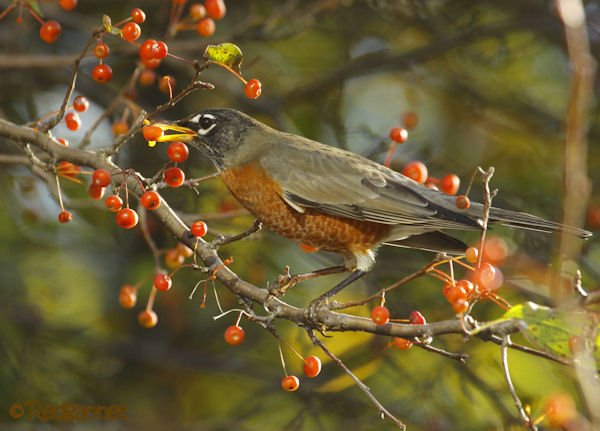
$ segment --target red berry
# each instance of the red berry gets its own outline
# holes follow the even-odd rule
[[[133,22],[127,22],[123,27],[121,31],[121,37],[127,41],[132,42],[136,40],[140,37],[141,33],[141,29],[137,23]]]
[[[157,41],[152,39],[148,39],[142,43],[139,49],[139,56],[142,61],[147,60],[151,60],[155,58],[155,54],[157,47]]]
[[[214,34],[215,30],[216,30],[216,26],[212,18],[202,18],[196,25],[196,32],[201,36],[208,37]]]
[[[139,80],[140,85],[145,86],[149,86],[153,84],[155,82],[156,78],[156,73],[153,71],[149,69],[145,69],[140,73]]]
[[[138,314],[138,320],[141,326],[145,327],[146,328],[151,328],[157,325],[158,321],[158,318],[156,314],[153,310],[144,310]]]
[[[260,81],[256,79],[252,79],[247,82],[247,83],[244,90],[247,97],[251,99],[257,99],[261,94],[261,87],[262,85]]]
[[[111,183],[111,175],[107,170],[103,169],[98,169],[93,172],[92,177],[92,183],[95,185],[102,187],[106,187],[110,185]]]
[[[94,48],[93,52],[94,52],[95,57],[99,58],[100,59],[106,58],[109,54],[110,50],[107,44],[104,43],[99,41]]]
[[[154,52],[153,58],[156,59],[161,60],[167,56],[168,52],[168,48],[167,44],[163,41],[157,41],[155,46],[153,46],[153,54]]]
[[[550,396],[545,403],[544,407],[544,411],[547,421],[552,428],[560,428],[564,429],[571,428],[566,426],[577,418],[578,415],[575,404],[571,396],[565,393],[555,393]]]
[[[153,284],[156,289],[160,291],[169,291],[172,286],[172,279],[167,274],[161,273],[159,273],[155,275]]]
[[[72,220],[72,215],[69,211],[63,210],[59,213],[58,218],[59,222],[65,224],[63,223],[67,223]]]
[[[493,265],[485,261],[476,271],[475,275],[475,279],[478,285],[483,288],[487,290],[493,290],[498,289],[501,285],[503,281],[503,277],[499,269],[498,269]]]
[[[74,99],[73,103],[73,107],[76,111],[80,112],[84,112],[88,109],[89,105],[89,102],[87,98],[82,96],[78,96]]]
[[[469,247],[465,252],[465,259],[470,263],[476,263],[478,259],[479,253],[478,249],[475,247]]]
[[[424,316],[418,311],[414,311],[410,313],[409,320],[410,320],[410,324],[418,325],[422,325],[426,324],[426,320]]]
[[[175,86],[175,82],[176,82],[174,77],[169,75],[167,75],[162,77],[159,81],[158,87],[160,91],[167,94],[171,94],[172,93]]]
[[[185,176],[184,172],[180,169],[176,167],[172,167],[165,170],[163,174],[163,178],[166,184],[174,188],[181,186],[185,180]]]
[[[465,195],[458,195],[460,196],[456,196],[455,203],[458,209],[468,209],[470,206],[470,199]]]
[[[234,346],[241,344],[245,338],[245,332],[243,328],[236,325],[232,325],[227,328],[224,334],[224,338],[227,344]]]
[[[66,147],[70,146],[69,145],[69,141],[63,138],[56,138],[57,142],[58,142],[62,145]]]
[[[422,184],[426,182],[428,177],[428,171],[426,165],[419,161],[414,161],[407,164],[402,171],[402,174],[412,179],[417,182]]]
[[[397,127],[390,129],[390,139],[395,142],[400,143],[400,144],[405,142],[406,141],[408,137],[408,133],[406,129],[398,127]]]
[[[223,0],[205,0],[205,8],[207,13],[212,19],[219,20],[225,16],[226,12],[226,8],[225,4]]]
[[[419,121],[419,118],[417,114],[413,112],[408,112],[404,114],[403,119],[403,123],[405,128],[409,130],[415,129]]]
[[[176,163],[181,163],[186,161],[189,155],[189,150],[186,144],[179,142],[174,142],[169,145],[168,151],[168,156],[170,160]]]
[[[321,370],[321,362],[319,358],[315,356],[309,356],[305,358],[303,368],[304,374],[308,377],[312,378],[317,376]]]
[[[115,212],[119,211],[122,207],[123,206],[123,202],[121,198],[119,196],[115,195],[110,195],[105,201],[105,205],[111,212]]]
[[[133,210],[129,208],[123,208],[117,212],[116,217],[116,221],[117,225],[125,229],[130,229],[136,226],[139,220],[138,214]]]
[[[120,290],[119,295],[119,302],[122,307],[126,309],[131,309],[136,305],[137,299],[137,289],[130,285],[123,285]]]
[[[88,189],[88,194],[92,199],[99,200],[103,198],[105,190],[105,188],[101,186],[96,185],[92,183],[90,185]]]
[[[96,82],[104,84],[110,81],[113,73],[111,67],[105,64],[99,64],[94,67],[92,73],[92,77]]]
[[[157,209],[161,204],[161,200],[160,196],[157,192],[153,191],[147,191],[142,194],[141,199],[141,203],[144,208],[151,211]]]
[[[444,294],[448,302],[451,304],[455,303],[457,300],[461,299],[466,300],[468,296],[468,293],[464,287],[457,284],[453,285],[449,284],[445,285]]]
[[[56,21],[51,20],[44,23],[41,27],[39,33],[41,39],[45,42],[51,44],[57,41],[61,34],[61,28],[60,24]]]
[[[59,0],[59,4],[61,8],[67,11],[71,11],[72,10],[77,6],[78,0]]]
[[[174,269],[180,266],[184,262],[185,258],[182,254],[180,254],[179,250],[175,248],[167,250],[165,253],[164,260],[166,266],[171,269]]]
[[[143,137],[148,141],[154,141],[156,140],[163,135],[163,131],[160,127],[156,126],[147,126],[142,129]]]
[[[410,349],[413,345],[413,341],[404,338],[398,337],[394,337],[392,341],[393,346],[398,349],[401,350],[406,350]]]
[[[460,185],[460,179],[457,175],[453,174],[448,174],[441,179],[439,183],[439,187],[441,191],[449,195],[454,195],[458,192]]]
[[[139,24],[143,23],[146,19],[146,15],[144,11],[138,8],[134,8],[131,12],[131,16],[134,22],[138,24]]]
[[[291,375],[287,375],[282,379],[281,383],[281,387],[286,391],[291,392],[296,391],[299,387],[299,383],[300,385],[299,379],[295,376]]]
[[[203,19],[206,15],[206,10],[204,6],[200,3],[195,3],[191,5],[190,4],[189,12],[190,16],[196,20]]]
[[[112,124],[112,131],[114,136],[118,136],[124,134],[129,130],[129,126],[127,122],[119,120]]]
[[[155,59],[151,59],[147,60],[142,60],[142,63],[146,69],[156,69],[161,64],[161,60]]]
[[[459,314],[460,313],[465,313],[469,308],[469,304],[468,300],[460,298],[454,302],[452,303],[452,307],[455,313]]]
[[[202,221],[196,221],[191,225],[190,229],[192,233],[195,237],[202,237],[206,235],[207,231],[207,224]]]
[[[466,279],[462,279],[455,282],[456,286],[463,289],[466,292],[467,296],[471,295],[475,288],[472,282]]]
[[[81,121],[79,115],[75,112],[68,112],[65,116],[65,122],[68,129],[72,131],[76,131],[80,128],[81,124]]]
[[[385,325],[389,320],[390,315],[389,311],[386,307],[382,306],[377,306],[372,309],[371,313],[371,317],[372,321],[378,325]]]

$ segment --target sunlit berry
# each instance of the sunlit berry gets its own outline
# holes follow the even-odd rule
[[[298,378],[295,376],[291,375],[287,375],[282,379],[281,384],[282,389],[286,391],[291,392],[296,391],[299,387],[300,383]]]
[[[196,31],[200,36],[207,37],[211,36],[215,33],[216,25],[212,18],[202,18],[196,25]]]
[[[378,325],[384,325],[389,322],[390,315],[389,311],[386,307],[382,306],[375,306],[371,311],[371,317],[372,321]]]
[[[45,42],[51,44],[56,42],[60,36],[62,30],[60,24],[56,21],[51,20],[45,22],[41,27],[39,33],[41,39]]]
[[[413,345],[413,341],[404,338],[398,337],[394,337],[392,341],[392,345],[396,348],[400,350],[406,350],[410,349]]]
[[[161,199],[159,194],[154,191],[150,190],[143,193],[140,199],[142,206],[146,209],[151,211],[157,209],[161,204]]]
[[[236,325],[232,325],[227,328],[224,334],[224,338],[227,344],[234,346],[241,344],[245,338],[245,332],[243,328]]]
[[[151,328],[157,325],[158,321],[158,318],[156,314],[153,310],[144,310],[138,314],[138,321],[141,326],[147,328]]]
[[[208,15],[210,17],[213,19],[218,20],[222,19],[226,13],[226,8],[225,4],[223,0],[205,0],[205,8]]]
[[[455,203],[458,209],[468,209],[470,206],[470,199],[465,195],[458,195],[460,196],[456,196]]]
[[[89,187],[88,190],[88,194],[92,199],[99,200],[103,198],[105,190],[105,187],[99,186],[92,183]]]
[[[206,234],[208,229],[206,223],[202,221],[196,221],[191,225],[190,230],[192,234],[196,237],[204,237]]]
[[[81,112],[86,112],[89,107],[89,102],[87,98],[83,96],[77,96],[73,101],[73,107],[76,111]]]
[[[261,94],[262,90],[262,86],[261,82],[257,79],[250,79],[246,84],[244,89],[246,97],[250,98],[251,99],[257,99]]]
[[[158,85],[159,91],[164,92],[162,93],[170,94],[172,93],[175,86],[176,81],[174,77],[169,75],[164,75],[159,81]]]
[[[80,128],[81,124],[81,120],[79,116],[76,112],[68,112],[65,116],[65,123],[68,129],[72,131],[76,131]]]
[[[113,73],[111,67],[105,64],[97,64],[92,71],[92,77],[96,82],[104,84],[110,81],[112,78]]]
[[[176,163],[181,163],[186,161],[189,155],[189,150],[186,144],[182,142],[172,142],[169,147],[167,153],[170,160]]]
[[[109,54],[110,50],[107,44],[99,41],[95,46],[93,50],[95,57],[101,59],[106,58]]]
[[[141,29],[136,22],[127,22],[123,27],[121,31],[121,37],[129,42],[133,42],[139,38],[141,34]]]
[[[139,24],[143,23],[146,19],[146,15],[144,11],[143,10],[138,8],[134,8],[131,12],[131,16],[134,22],[138,24]]]
[[[166,274],[162,273],[159,273],[155,275],[154,279],[153,284],[156,289],[160,291],[167,291],[171,289],[172,285],[172,280],[170,276]]]
[[[78,0],[59,0],[59,6],[63,9],[67,11],[71,11],[72,10],[77,6]]]
[[[395,127],[390,130],[390,132],[389,136],[391,140],[397,143],[403,143],[407,140],[408,136],[408,132],[406,129],[399,127]]]
[[[428,172],[427,168],[425,164],[419,161],[414,161],[407,164],[403,169],[402,174],[408,177],[417,182],[422,184],[426,182],[428,177]]]
[[[479,253],[478,249],[475,247],[468,247],[465,252],[465,259],[470,263],[476,263],[478,259]]]
[[[176,167],[172,167],[166,169],[163,173],[163,179],[166,184],[174,188],[179,187],[183,184],[185,180],[185,176],[184,172],[180,169]]]
[[[110,185],[111,183],[111,175],[107,170],[103,169],[97,169],[93,172],[92,177],[92,183],[95,185],[102,187],[106,187]]]
[[[458,192],[460,185],[460,179],[457,175],[453,174],[448,174],[441,179],[438,186],[441,191],[449,195],[454,195]]]
[[[206,15],[206,10],[204,6],[200,3],[193,3],[195,4],[191,4],[189,10],[189,14],[193,19],[198,20],[204,18]]]
[[[69,211],[63,210],[59,213],[58,218],[59,222],[64,224],[67,223],[73,219],[72,215]]]
[[[129,208],[124,208],[118,211],[115,218],[117,225],[125,229],[130,229],[136,226],[139,220],[139,216],[135,211]]]
[[[126,309],[131,309],[136,305],[137,299],[137,289],[130,285],[123,285],[120,290],[118,299],[121,306]]]
[[[113,212],[117,212],[118,211],[122,208],[123,204],[122,200],[119,196],[115,195],[110,195],[105,201],[105,205],[109,211]]]
[[[412,311],[409,316],[409,320],[410,324],[417,325],[424,325],[426,324],[426,320],[424,316],[418,311]]]
[[[310,378],[314,378],[320,373],[321,369],[321,363],[320,359],[316,356],[309,356],[304,359],[303,371],[305,375]]]

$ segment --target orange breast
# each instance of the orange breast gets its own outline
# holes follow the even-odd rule
[[[239,167],[232,168],[222,172],[221,176],[225,184],[238,201],[270,229],[283,236],[321,249],[345,254],[373,249],[382,240],[389,231],[390,227],[386,225],[324,214],[316,209],[307,209],[305,213],[300,213],[288,205],[282,198],[282,189],[256,162]]]

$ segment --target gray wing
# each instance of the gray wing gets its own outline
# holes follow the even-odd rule
[[[286,146],[283,152],[278,152],[277,158],[272,152],[265,153],[260,159],[262,165],[282,187],[283,198],[298,211],[302,211],[306,208],[316,208],[328,214],[392,225],[399,225],[412,228],[405,231],[409,234],[441,229],[466,229],[479,227],[477,220],[457,209],[449,197],[425,187],[402,175],[358,155],[308,140],[303,140]],[[281,153],[285,153],[285,163],[281,161]]]

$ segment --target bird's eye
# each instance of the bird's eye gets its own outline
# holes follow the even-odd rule
[[[216,125],[216,117],[210,114],[203,114],[195,117],[190,121],[198,124],[197,131],[199,135],[205,135],[209,133]]]

